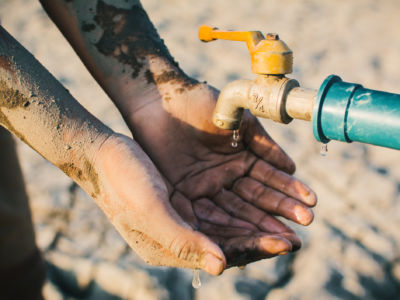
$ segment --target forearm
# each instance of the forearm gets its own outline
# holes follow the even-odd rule
[[[112,5],[102,0],[73,1],[51,0],[40,0],[49,15],[57,25],[95,78],[115,103],[126,120],[136,110],[150,101],[159,100],[160,96],[157,92],[165,85],[178,83],[182,87],[187,87],[196,83],[183,73],[168,51],[138,0],[115,0]]]
[[[112,134],[111,130],[86,111],[52,75],[25,49],[0,26],[0,124],[13,133],[47,159],[56,165],[79,184],[90,194],[95,198],[100,192],[100,187],[96,180],[97,175],[93,167],[93,161],[96,153],[103,142]]]

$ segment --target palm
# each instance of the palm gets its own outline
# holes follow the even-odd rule
[[[241,138],[237,148],[231,147],[232,137],[231,132],[218,129],[210,122],[217,92],[205,85],[200,85],[193,89],[174,94],[169,102],[151,102],[135,112],[128,121],[135,137],[148,154],[172,187],[170,200],[173,206],[185,221],[194,228],[202,232],[217,243],[225,253],[228,265],[239,265],[287,251],[300,248],[300,241],[291,229],[271,215],[280,215],[301,224],[309,224],[312,219],[312,214],[308,207],[315,204],[315,196],[311,190],[288,174],[294,171],[294,164],[266,134],[256,120],[250,116],[245,116],[240,132]]]

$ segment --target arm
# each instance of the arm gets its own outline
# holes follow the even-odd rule
[[[159,173],[147,156],[133,140],[115,133],[86,111],[52,75],[27,51],[0,26],[0,124],[9,130],[58,167],[74,180],[93,198],[127,242],[145,261],[151,264],[203,269],[212,274],[219,274],[224,269],[225,258],[218,246],[202,234],[195,232],[184,222],[171,206],[166,186]]]
[[[0,123],[51,162],[57,166],[78,183],[91,195],[95,198],[101,192],[99,184],[96,180],[98,176],[93,168],[95,154],[107,138],[113,134],[112,130],[107,127],[86,111],[54,77],[37,62],[33,56],[16,41],[1,27],[0,34]]]
[[[48,0],[40,0],[46,11],[65,36],[91,73],[114,102],[129,123],[130,116],[140,107],[150,101],[154,101],[157,96],[157,87],[171,82],[186,86],[190,86],[198,83],[184,74],[169,52],[138,0],[119,0],[111,2],[100,0],[78,1]]]

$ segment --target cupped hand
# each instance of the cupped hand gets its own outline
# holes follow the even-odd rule
[[[312,190],[291,175],[295,170],[295,165],[279,146],[269,137],[256,118],[245,113],[241,124],[238,147],[232,148],[232,131],[220,130],[212,124],[211,117],[218,94],[216,90],[205,84],[197,84],[183,87],[179,84],[170,83],[159,87],[155,94],[145,100],[126,118],[135,138],[144,149],[161,172],[170,187],[169,191],[171,204],[186,223],[212,240],[222,249],[228,266],[240,265],[299,249],[301,243],[295,232],[274,216],[280,216],[303,225],[311,224],[313,214],[310,208],[316,204],[316,196]]]
[[[219,247],[205,235],[192,229],[179,215],[171,205],[168,190],[163,179],[148,157],[133,140],[121,135],[112,135],[102,145],[96,155],[91,173],[91,181],[98,186],[99,192],[95,199],[98,204],[125,240],[137,253],[143,260],[152,265],[181,267],[185,268],[202,269],[211,274],[215,275],[219,274],[224,270],[226,263],[224,255]]]

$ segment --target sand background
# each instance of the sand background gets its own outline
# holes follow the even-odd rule
[[[263,120],[268,131],[296,161],[298,170],[296,176],[308,183],[318,194],[319,202],[314,223],[307,228],[296,227],[304,242],[303,249],[295,254],[251,264],[245,270],[231,269],[218,278],[201,273],[203,286],[197,290],[191,288],[191,272],[187,270],[148,267],[132,253],[90,198],[60,171],[22,143],[18,147],[31,201],[39,245],[44,252],[48,265],[48,281],[45,288],[46,299],[252,299],[400,299],[400,152],[392,150],[358,144],[330,143],[328,156],[323,157],[319,155],[320,144],[313,139],[311,124],[297,120],[286,126]],[[400,93],[400,2],[396,0],[356,0],[350,1],[290,0],[202,0],[142,0],[143,4],[172,53],[186,72],[221,89],[230,81],[240,78],[254,78],[250,71],[250,61],[245,44],[220,41],[204,44],[197,40],[197,28],[204,23],[224,29],[255,30],[278,33],[294,52],[294,76],[304,87],[317,88],[328,74],[337,74],[346,81],[361,83],[366,87]],[[90,76],[71,48],[35,0],[0,0],[0,16],[3,26],[42,62],[71,92],[87,109],[115,130],[130,135],[120,115],[103,92]]]

